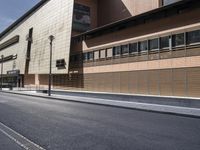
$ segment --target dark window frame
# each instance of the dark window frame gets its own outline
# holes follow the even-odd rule
[[[87,54],[88,56],[87,55],[88,61],[93,61],[94,59],[94,51],[90,51],[92,52],[87,52]]]
[[[121,45],[121,55],[129,55],[130,47],[129,49],[129,44],[123,44],[125,45]],[[126,49],[127,47],[127,52],[124,52],[123,47],[124,47],[127,46]]]
[[[121,46],[117,46],[113,47],[113,57],[117,57],[121,56]],[[120,48],[118,49],[115,48]],[[117,53],[116,54],[116,52],[117,52]]]
[[[186,39],[185,33],[184,31],[184,33],[180,33],[174,34],[172,36],[172,48],[173,48],[183,47],[187,44],[185,43],[186,41],[185,37]],[[182,40],[183,43],[180,44],[176,43],[181,41],[177,41],[176,37],[177,39],[177,36],[182,36],[183,40],[182,38],[183,42]]]
[[[59,59],[57,60],[56,61],[56,67],[59,68],[64,68],[66,65],[65,59]]]
[[[160,48],[160,38],[151,38],[153,39],[149,39],[148,42],[148,47],[149,51],[158,51]],[[153,46],[151,49],[151,41],[155,41],[153,40],[157,40],[157,48],[153,48]]]
[[[148,40],[142,40],[144,41],[139,41],[138,44],[138,52],[141,53],[147,53],[149,49],[148,44]],[[146,49],[144,50],[141,49],[141,44],[144,43],[145,43],[146,47],[145,45]]]
[[[198,30],[194,30],[192,31],[186,32],[186,44],[189,45],[193,45],[200,44],[200,29],[196,29]],[[199,32],[199,41],[195,42],[197,41],[193,42],[189,42],[189,34],[194,33],[196,32]],[[193,38],[193,37],[192,36],[192,38]]]
[[[139,45],[138,42],[133,42],[135,43],[130,43],[129,46],[129,54],[134,55],[134,54],[138,54]],[[132,51],[133,49],[132,50],[133,46],[132,48],[133,45],[136,46],[136,51]]]
[[[170,49],[170,36],[163,36],[159,38],[159,42],[160,44],[159,43],[160,47],[159,49],[161,50]],[[162,39],[165,39],[166,40],[165,38],[169,39],[166,41],[168,41],[168,46],[163,46],[167,43],[162,44]],[[163,41],[164,41],[165,40],[163,40]]]

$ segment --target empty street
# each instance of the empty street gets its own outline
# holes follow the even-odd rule
[[[0,129],[0,149],[8,150],[11,149],[23,149],[23,143],[29,142],[44,149],[56,150],[162,150],[196,150],[200,149],[200,119],[180,116],[148,112],[129,109],[111,107],[81,103],[53,100],[16,95],[12,94],[0,93],[0,123],[2,124]],[[15,136],[7,128],[18,134],[19,136]],[[19,138],[23,136],[24,137],[24,141]],[[15,140],[12,139],[13,135]]]

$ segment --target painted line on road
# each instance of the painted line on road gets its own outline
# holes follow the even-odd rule
[[[1,132],[16,143],[17,144],[26,150],[45,150],[45,149],[31,141],[25,137],[15,131],[7,126],[0,122],[0,132]]]

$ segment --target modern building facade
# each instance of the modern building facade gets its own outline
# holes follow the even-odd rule
[[[136,94],[176,96],[196,97],[200,97],[200,5],[200,1],[196,0],[66,0],[43,0],[31,10],[0,34],[0,55],[4,55],[3,60],[3,79],[4,83],[14,82],[16,86],[31,86],[44,87],[48,85],[49,60],[49,35],[54,35],[55,39],[53,42],[53,88],[75,90]]]

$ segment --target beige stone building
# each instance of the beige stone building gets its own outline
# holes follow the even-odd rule
[[[26,87],[31,86],[44,87],[48,85],[49,60],[49,35],[54,35],[55,39],[53,42],[53,88],[73,90],[94,91],[100,92],[119,93],[175,96],[200,97],[200,10],[200,0],[66,0],[43,0],[13,24],[0,34],[0,55],[4,55],[3,64],[3,78],[4,84],[15,83],[14,86],[19,86]]]

